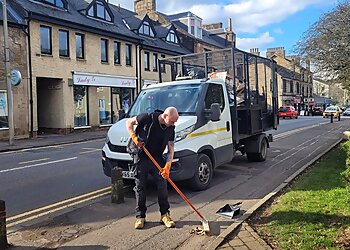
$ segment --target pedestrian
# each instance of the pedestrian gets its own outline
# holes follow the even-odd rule
[[[164,112],[157,110],[149,114],[147,113],[143,113],[128,119],[126,123],[127,129],[131,138],[136,145],[140,148],[144,145],[160,166],[164,166],[161,173],[142,150],[139,154],[139,159],[136,165],[135,185],[134,189],[136,197],[136,216],[135,229],[142,229],[146,221],[146,184],[148,174],[151,174],[157,186],[159,209],[160,207],[161,221],[167,228],[175,227],[175,223],[170,216],[170,207],[168,199],[167,183],[166,179],[169,177],[171,165],[174,155],[175,128],[174,124],[178,119],[179,115],[175,107],[167,107]],[[166,147],[167,145],[168,151],[167,160],[163,160],[163,153]],[[137,125],[135,132],[134,130],[134,125]]]

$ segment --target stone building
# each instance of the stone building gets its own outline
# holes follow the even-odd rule
[[[27,30],[26,25],[20,13],[17,13],[10,5],[7,9],[8,30],[9,36],[8,40],[10,52],[10,70],[16,70],[20,71],[22,78],[21,84],[12,87],[13,98],[14,122],[14,130],[16,138],[27,137],[29,132],[29,124],[31,124],[30,115],[30,100],[32,100],[29,92],[30,86],[30,75],[28,72],[28,55]],[[2,3],[0,6],[0,42],[1,46],[0,55],[0,139],[4,138],[8,138],[9,131],[8,114],[7,87],[5,67],[4,43]]]
[[[98,129],[110,126],[118,119],[120,110],[127,111],[144,84],[153,84],[158,82],[158,76],[161,75],[163,80],[171,80],[171,71],[170,66],[160,65],[158,59],[164,57],[192,53],[203,43],[202,49],[213,49],[222,48],[227,45],[225,39],[215,36],[203,35],[202,39],[192,36],[193,42],[182,38],[186,32],[181,30],[176,23],[172,21],[165,15],[158,15],[166,21],[155,20],[151,10],[155,9],[155,1],[146,1],[146,12],[139,11],[134,12],[109,3],[105,0],[58,0],[54,1],[42,0],[13,0],[8,3],[8,8],[14,11],[26,28],[22,37],[23,41],[16,43],[21,45],[21,51],[14,51],[17,57],[21,57],[27,71],[23,71],[23,75],[27,82],[19,87],[23,88],[23,102],[15,112],[15,116],[21,116],[25,115],[26,119],[20,119],[25,129],[17,130],[16,137],[23,133],[26,137],[30,134],[34,137],[39,133],[51,132],[58,133],[69,133],[76,130],[89,129]],[[135,9],[137,9],[141,1],[135,1]],[[6,138],[6,130],[0,137]]]

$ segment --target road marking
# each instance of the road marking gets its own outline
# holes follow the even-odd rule
[[[17,164],[26,164],[35,162],[44,161],[49,159],[51,158],[42,158],[40,159],[28,161],[20,162]]]
[[[21,167],[13,168],[12,169],[0,170],[0,173],[4,173],[13,171],[25,169],[35,167],[44,165],[49,164],[57,163],[67,161],[74,160],[78,158],[79,157],[71,157],[73,158],[68,158],[54,161],[46,162],[30,165],[25,166]]]
[[[78,154],[85,154],[94,152],[101,151],[101,149],[91,148],[83,148],[84,150],[88,150],[86,151],[81,152]]]
[[[320,123],[318,124],[312,125],[305,127],[300,128],[288,131],[275,135],[273,137],[274,140],[278,140],[286,137],[295,133],[308,129],[322,125],[327,124],[329,123],[327,122],[322,122],[324,123]]]
[[[43,216],[71,207],[87,201],[101,197],[111,193],[111,191],[107,191],[107,192],[102,193],[94,196],[68,204],[61,207],[58,207],[54,209],[26,218],[18,221],[7,224],[7,227],[11,227],[31,220],[36,219]]]

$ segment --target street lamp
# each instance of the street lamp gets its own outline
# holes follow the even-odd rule
[[[10,52],[8,38],[7,14],[6,0],[3,0],[3,24],[4,42],[4,46],[5,66],[5,75],[7,86],[7,100],[8,112],[9,140],[9,144],[13,146],[14,138],[14,131],[13,110],[13,98],[12,87],[10,79]]]

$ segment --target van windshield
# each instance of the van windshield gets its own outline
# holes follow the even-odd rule
[[[196,112],[198,101],[202,87],[201,88],[201,84],[183,84],[179,85],[174,85],[164,86],[156,88],[151,88],[142,90],[133,104],[127,116],[128,117],[132,117],[142,113],[149,113],[155,110],[160,110],[164,111],[167,107],[172,106],[176,107],[180,115],[194,115]]]

